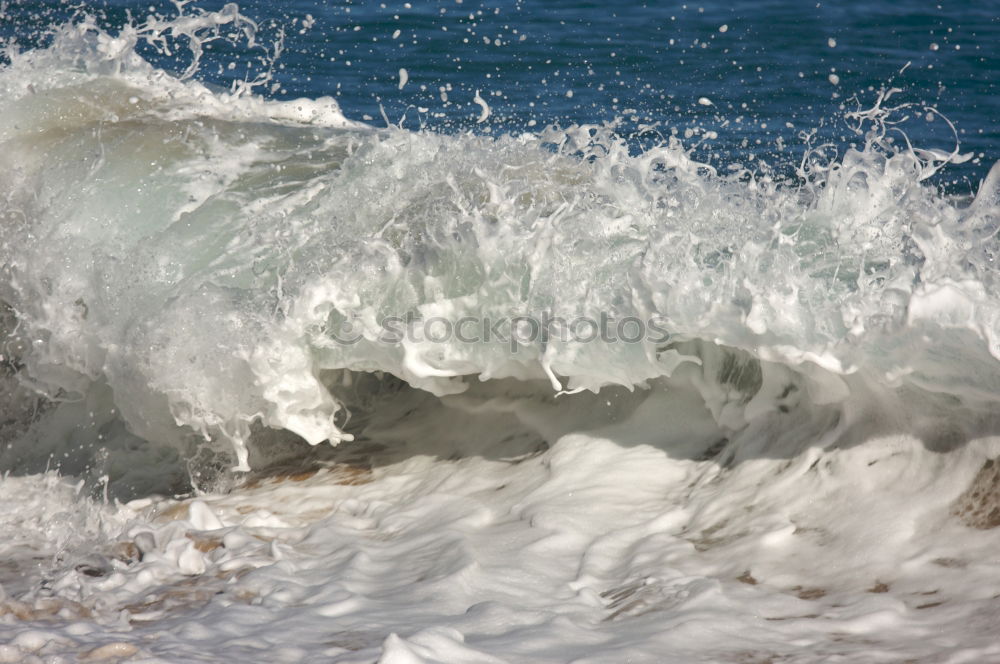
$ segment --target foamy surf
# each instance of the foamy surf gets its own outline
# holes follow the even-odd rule
[[[252,43],[255,26],[232,6],[108,34],[89,21],[62,27],[46,49],[16,53],[0,73],[3,372],[2,459],[10,509],[3,619],[13,638],[0,655],[165,661],[268,655],[280,661],[448,662],[661,660],[667,651],[686,661],[868,660],[880,649],[901,656],[986,660],[997,655],[982,611],[1000,594],[990,553],[996,517],[997,289],[992,245],[1000,213],[1000,166],[994,166],[971,202],[948,197],[927,180],[966,155],[889,141],[889,124],[906,109],[891,88],[850,114],[859,143],[832,161],[824,147],[807,150],[795,178],[700,163],[678,140],[666,137],[641,151],[608,126],[578,126],[496,137],[376,128],[348,120],[332,99],[271,101],[253,95],[266,78],[221,92],[195,80],[200,48],[230,26]],[[173,76],[139,57],[136,46],[171,34],[190,40],[193,68]],[[86,480],[78,486],[44,473],[52,468]],[[24,521],[37,510],[59,518]]]

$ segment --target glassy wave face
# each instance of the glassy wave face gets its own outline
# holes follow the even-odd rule
[[[463,71],[460,85],[431,90],[443,105],[463,90],[462,105],[418,110],[423,127],[343,111],[334,89],[295,99],[280,78],[284,48],[248,10],[179,5],[179,13],[130,18],[114,28],[89,15],[54,24],[32,49],[10,43],[0,75],[0,394],[0,468],[20,476],[56,469],[110,498],[224,494],[253,472],[308,460],[377,480],[388,501],[398,469],[426,457],[477,464],[528,492],[497,510],[532,512],[544,528],[573,516],[559,507],[575,489],[585,496],[573,509],[599,512],[593,538],[640,501],[661,530],[705,553],[683,593],[643,562],[623,571],[595,559],[653,545],[644,537],[558,550],[587,569],[571,583],[612,621],[673,609],[703,592],[721,602],[716,578],[791,588],[797,602],[819,600],[845,582],[827,545],[858,554],[871,528],[850,496],[858,484],[884,497],[878,519],[897,513],[967,530],[997,526],[992,461],[1000,447],[1000,272],[1000,175],[994,134],[970,138],[937,105],[914,99],[900,80],[910,63],[847,102],[836,92],[837,118],[793,118],[800,147],[752,147],[768,123],[742,107],[730,87],[691,96],[678,124],[611,106],[607,123],[581,112],[569,85],[558,112],[546,118],[488,90],[489,77]],[[226,547],[162,530],[144,540],[134,528],[120,539],[142,553],[166,552],[171,536],[194,541],[196,552],[164,557],[181,576],[205,574]],[[380,646],[388,661],[492,661],[464,651],[453,630],[407,644],[393,635]],[[888,592],[893,559],[941,543],[917,528],[850,581]],[[794,534],[829,565],[807,584],[766,554]],[[180,516],[195,532],[246,527],[238,505],[219,502],[214,516],[197,500]],[[139,505],[70,540],[79,551],[136,515]],[[425,92],[419,60],[392,71],[397,91]],[[391,44],[401,30],[370,8],[357,25]],[[221,59],[251,54],[256,68],[226,82]],[[642,628],[631,645],[653,657],[663,645]],[[714,52],[741,24],[730,18],[712,30]],[[996,46],[981,40],[976,55],[984,68],[996,65]],[[522,33],[510,27],[492,47],[516,50]],[[900,480],[927,489],[927,502],[913,502]],[[584,86],[583,96],[599,100],[610,80]],[[937,51],[958,39],[921,33]],[[354,649],[368,652],[382,641],[361,634]],[[860,633],[860,617],[842,617],[839,629]],[[809,47],[844,49],[850,34]],[[796,514],[777,524],[783,494]],[[293,23],[306,34],[317,19],[310,13]],[[822,76],[839,91],[850,72]],[[812,492],[830,497],[831,505],[810,509]],[[412,20],[449,26],[423,9]],[[620,495],[609,487],[630,484],[643,496]],[[544,480],[525,460],[556,469]],[[529,661],[547,646],[512,651]],[[735,567],[721,562],[734,552],[747,558]],[[826,140],[828,122],[845,138]],[[666,503],[642,503],[663,490]],[[601,466],[612,484],[599,491]],[[481,47],[468,55],[481,68]]]

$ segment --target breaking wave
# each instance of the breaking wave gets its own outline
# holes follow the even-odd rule
[[[254,40],[254,25],[231,5],[217,13],[199,11],[168,22],[132,24],[113,36],[86,20],[61,27],[46,48],[10,53],[0,75],[0,296],[4,337],[0,393],[11,414],[2,428],[7,468],[61,454],[70,468],[73,447],[137,449],[146,440],[189,458],[208,448],[242,471],[280,431],[314,444],[362,438],[389,398],[421,402],[427,393],[464,412],[517,412],[543,434],[558,412],[596,425],[622,410],[647,409],[647,436],[679,453],[723,458],[852,443],[882,426],[914,432],[941,452],[996,426],[992,412],[1000,395],[1000,305],[996,259],[1000,221],[1000,166],[994,166],[972,200],[945,195],[930,178],[963,154],[911,147],[894,121],[907,107],[890,87],[844,118],[858,134],[857,148],[809,145],[789,179],[742,163],[719,169],[697,161],[680,141],[646,127],[641,150],[612,126],[574,126],[493,137],[376,127],[348,120],[332,98],[271,101],[256,94],[267,74],[223,92],[197,81],[201,44],[235,30],[238,39]],[[420,323],[518,319],[655,321],[666,334],[632,339],[581,338],[505,328],[492,339],[429,335]],[[182,36],[192,62],[179,76],[157,68],[138,55],[139,44],[165,50]],[[147,460],[117,469],[135,483]],[[532,415],[518,403],[547,403],[547,415]],[[165,492],[179,479],[143,479]],[[397,321],[398,339],[385,340],[386,320]],[[609,394],[622,406],[601,412]]]

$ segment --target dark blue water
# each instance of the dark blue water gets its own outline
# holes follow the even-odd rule
[[[1000,154],[1000,1],[933,4],[916,0],[878,0],[863,3],[775,2],[606,3],[559,0],[544,2],[494,2],[475,0],[427,2],[272,2],[248,0],[239,4],[241,12],[259,24],[258,47],[216,41],[197,77],[227,88],[234,79],[251,79],[269,66],[267,52],[283,32],[283,48],[271,83],[257,91],[278,98],[335,96],[349,118],[443,131],[512,132],[538,129],[548,124],[615,123],[638,144],[674,134],[718,165],[754,161],[788,172],[801,156],[804,132],[817,132],[813,142],[832,141],[841,149],[858,139],[843,118],[843,112],[871,105],[879,88],[901,87],[893,101],[913,105],[897,115],[910,117],[901,127],[915,145],[949,149],[955,145],[952,130],[930,106],[954,123],[963,152],[974,153],[968,163],[950,168],[941,182],[956,191],[970,191]],[[118,0],[81,4],[14,1],[6,5],[0,24],[0,35],[26,48],[44,42],[47,29],[87,12],[107,27],[144,19],[150,12],[169,17],[177,12],[170,3]],[[182,72],[186,61],[146,51],[160,65]],[[472,101],[477,91],[490,107],[491,117],[479,124],[480,107]],[[205,1],[187,7],[215,10],[224,3]],[[399,69],[406,68],[409,81],[400,89]]]

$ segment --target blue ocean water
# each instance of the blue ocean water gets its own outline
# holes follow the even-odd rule
[[[257,45],[218,41],[208,45],[197,79],[225,87],[273,68],[273,78],[256,91],[274,99],[334,95],[348,118],[449,132],[466,130],[495,134],[536,129],[550,124],[613,123],[640,145],[639,129],[651,127],[647,143],[669,133],[683,136],[702,158],[720,166],[756,158],[785,173],[800,159],[805,134],[815,133],[813,143],[831,141],[841,148],[857,140],[843,119],[844,111],[870,106],[879,88],[901,88],[897,101],[911,104],[903,128],[915,145],[951,150],[954,134],[937,112],[955,124],[962,151],[974,155],[968,163],[950,168],[943,182],[956,193],[972,193],[1000,150],[1000,2],[936,3],[917,0],[857,2],[631,2],[620,5],[562,0],[539,2],[482,2],[475,0],[424,2],[273,2],[250,0],[239,3],[240,12],[258,24]],[[50,29],[82,13],[97,17],[97,24],[112,28],[153,15],[174,16],[177,8],[167,2],[111,1],[84,3],[12,0],[0,12],[0,37],[27,47],[44,43]],[[140,52],[167,70],[183,71],[187,64],[185,52],[169,58],[140,45]],[[208,0],[187,5],[188,10],[220,10],[223,2]],[[492,112],[486,122],[476,123],[482,109],[474,101],[477,90]],[[270,58],[279,39],[282,53],[273,64]],[[406,70],[406,83],[400,87],[400,69]]]

